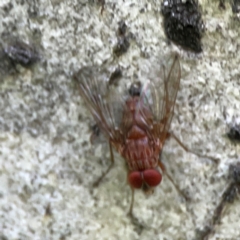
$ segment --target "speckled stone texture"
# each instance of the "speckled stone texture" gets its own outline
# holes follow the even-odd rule
[[[202,38],[203,53],[199,55],[189,53],[168,42],[164,33],[160,1],[134,0],[106,1],[105,8],[101,15],[101,2],[95,1],[73,0],[69,1],[53,0],[0,0],[0,43],[3,50],[11,40],[16,38],[33,45],[39,50],[40,60],[30,67],[19,64],[5,64],[5,57],[1,49],[0,77],[0,240],[32,240],[69,239],[73,240],[106,239],[123,239],[127,240],[142,239],[190,240],[199,239],[200,233],[210,222],[215,208],[229,181],[227,178],[229,165],[239,161],[240,145],[231,143],[226,136],[227,124],[238,117],[240,106],[239,63],[240,30],[238,16],[232,12],[232,6],[226,1],[224,9],[219,7],[219,1],[202,0],[198,2],[202,7],[202,18],[205,25],[205,32]],[[169,173],[182,190],[189,194],[190,200],[185,202],[168,179],[164,177],[162,182],[153,195],[147,197],[141,192],[136,192],[134,210],[135,217],[139,220],[133,222],[127,215],[131,194],[130,188],[126,183],[126,173],[124,161],[115,151],[115,167],[98,187],[93,189],[92,184],[108,166],[109,151],[106,144],[91,145],[89,140],[91,133],[90,126],[95,123],[75,88],[72,79],[72,74],[83,66],[95,64],[107,66],[110,72],[117,67],[122,68],[122,77],[119,81],[119,88],[126,86],[134,80],[145,80],[143,72],[158,67],[154,59],[161,59],[166,53],[179,51],[182,68],[182,77],[171,128],[175,134],[191,149],[221,159],[218,166],[209,160],[184,151],[174,139],[167,140],[162,155],[162,159]],[[240,239],[239,217],[240,213],[240,202],[236,200],[225,209],[222,218],[208,239]],[[121,20],[125,21],[128,33],[129,49],[119,57],[112,53],[119,39],[118,24]]]

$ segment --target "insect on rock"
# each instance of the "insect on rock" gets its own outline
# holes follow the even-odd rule
[[[152,192],[161,182],[164,168],[159,158],[161,152],[165,141],[169,135],[169,129],[173,115],[175,102],[180,82],[180,65],[178,56],[174,55],[164,63],[160,65],[160,75],[153,80],[148,80],[142,85],[139,83],[133,83],[129,89],[127,98],[114,94],[106,99],[106,95],[101,92],[102,87],[107,84],[104,80],[100,78],[96,67],[84,67],[74,74],[73,78],[76,82],[81,96],[85,101],[98,126],[105,135],[109,142],[110,149],[111,163],[108,168],[97,181],[97,185],[103,179],[113,166],[114,161],[113,148],[125,159],[128,167],[128,182],[132,190],[132,199],[129,213],[131,216],[134,199],[134,189],[141,189],[146,193]]]

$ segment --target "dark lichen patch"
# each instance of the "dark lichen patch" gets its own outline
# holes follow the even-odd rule
[[[239,13],[240,11],[240,0],[232,0],[232,12],[235,13]]]
[[[187,1],[179,0],[163,0],[161,7],[161,11],[164,18],[163,22],[165,33],[168,39],[172,41],[176,44],[187,50],[194,51],[192,52],[200,53],[202,50],[201,38],[204,30],[204,25],[202,20],[200,8],[198,2],[193,0],[185,0]]]
[[[90,140],[91,144],[94,144],[95,140],[99,137],[100,133],[100,129],[98,125],[96,124],[90,126],[90,130],[92,133],[90,137]]]
[[[35,63],[39,60],[40,60],[40,56],[38,52],[35,47],[31,45],[19,40],[16,40],[6,45],[3,49],[3,51],[6,57],[8,57],[12,62],[16,64],[20,64],[23,66],[29,66]]]
[[[117,67],[111,74],[109,78],[109,85],[114,85],[116,86],[118,82],[118,81],[122,76],[122,72],[121,68]]]
[[[240,184],[240,162],[238,162],[238,163],[230,165],[229,170],[229,179],[233,181],[236,184]]]
[[[4,43],[0,47],[0,72],[2,75],[15,73],[16,71],[16,67],[18,64],[26,68],[31,66],[40,60],[40,55],[36,48],[32,45],[19,40],[15,40]]]
[[[116,35],[117,35],[117,42],[113,49],[114,54],[118,57],[127,52],[129,47],[130,47],[130,41],[128,41],[132,38],[132,34],[126,30],[128,30],[126,23],[124,21],[120,21],[118,24],[118,27]]]
[[[231,126],[227,134],[227,136],[231,141],[237,143],[235,142],[239,142],[240,144],[240,125],[235,125]]]
[[[221,10],[226,10],[225,0],[219,0],[219,3],[218,8]]]
[[[127,30],[127,26],[125,22],[126,21],[121,20],[118,24],[118,35],[125,35]]]
[[[17,73],[20,65],[25,68],[29,68],[34,64],[40,61],[41,57],[36,47],[32,45],[19,40],[15,40],[11,41],[7,41],[1,44],[0,49],[0,73],[2,76]]]
[[[119,37],[116,45],[114,46],[113,51],[118,57],[127,52],[128,48],[129,48],[130,44],[129,40],[124,36],[123,37]]]
[[[231,142],[237,144],[235,143],[240,143],[240,119],[238,115],[233,115],[235,116],[230,117],[227,112],[226,109],[224,109],[223,114],[223,116],[226,122],[227,128],[227,129],[224,135],[225,137],[229,137],[228,138]]]

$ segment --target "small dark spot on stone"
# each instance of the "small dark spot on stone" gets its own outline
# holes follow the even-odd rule
[[[240,142],[240,125],[235,124],[237,125],[232,125],[230,128],[228,133],[227,134],[228,137],[231,141],[236,142]]]
[[[96,124],[92,125],[90,128],[92,133],[90,137],[90,141],[93,145],[95,139],[100,135],[100,129],[98,125]],[[89,143],[87,142],[86,142],[87,144]]]
[[[109,85],[116,85],[118,81],[122,76],[122,72],[120,68],[116,68],[112,73],[110,76],[109,81]]]
[[[45,211],[45,216],[51,216],[52,214],[51,206],[50,203],[46,206]]]
[[[127,25],[126,25],[125,21],[121,20],[118,24],[118,34],[121,35],[125,35],[127,29]]]
[[[219,0],[219,9],[225,10],[226,8],[225,4],[225,0]]]
[[[124,36],[119,38],[118,37],[118,41],[116,45],[114,46],[113,51],[118,57],[127,52],[128,48],[130,47],[130,43],[126,37]]]
[[[7,13],[9,13],[13,8],[13,4],[11,3],[7,3],[9,4],[4,5],[3,10]]]
[[[230,165],[229,170],[229,176],[234,182],[235,183],[240,183],[240,162],[236,163],[238,164]]]

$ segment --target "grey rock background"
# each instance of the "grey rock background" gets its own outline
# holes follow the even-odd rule
[[[18,67],[10,75],[5,69],[1,69],[0,118],[0,239],[82,239],[197,239],[197,230],[202,230],[209,222],[222,193],[228,184],[227,175],[229,165],[238,161],[240,146],[231,144],[224,136],[227,130],[226,123],[239,113],[240,106],[239,63],[239,19],[233,15],[230,4],[226,2],[226,10],[218,10],[218,1],[200,0],[203,10],[203,19],[206,25],[206,32],[203,38],[204,54],[197,56],[183,52],[173,45],[168,45],[161,24],[160,1],[107,1],[103,15],[100,14],[100,7],[96,2],[49,0],[35,1],[1,0],[0,5],[0,21],[1,43],[6,44],[12,38],[16,37],[24,41],[32,43],[41,50],[41,61],[31,68]],[[147,197],[140,192],[136,192],[134,213],[141,225],[135,224],[126,216],[130,202],[130,190],[126,182],[126,173],[123,159],[115,152],[116,163],[114,168],[98,188],[92,188],[92,183],[108,165],[108,155],[104,145],[91,146],[89,139],[91,134],[90,126],[93,122],[91,117],[72,82],[71,75],[82,66],[102,63],[110,60],[109,68],[122,67],[124,76],[121,80],[122,85],[127,84],[137,77],[144,79],[139,70],[155,64],[152,59],[161,58],[166,52],[179,51],[181,55],[182,71],[182,78],[172,125],[172,130],[190,149],[222,159],[218,167],[210,161],[186,152],[172,139],[166,142],[162,158],[168,171],[181,188],[189,193],[191,201],[186,204],[166,177],[153,195]],[[223,217],[210,239],[240,239],[239,221],[240,213],[239,201],[235,201],[224,213]],[[117,40],[116,33],[119,20],[124,20],[134,37],[127,53],[113,60],[112,49]],[[45,214],[50,205],[51,215]],[[222,114],[227,111],[227,120]]]

